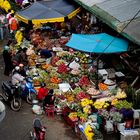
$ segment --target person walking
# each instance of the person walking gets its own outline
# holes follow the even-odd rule
[[[9,76],[13,68],[12,62],[12,58],[10,50],[10,47],[9,47],[12,42],[10,41],[9,40],[6,46],[5,45],[2,55],[3,53],[3,57],[5,65],[4,75]]]

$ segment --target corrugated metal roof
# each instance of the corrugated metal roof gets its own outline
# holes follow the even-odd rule
[[[130,40],[140,45],[140,11],[139,13],[140,7],[140,0],[73,0],[77,2],[89,11],[91,12],[106,23],[107,24],[114,29],[119,32]],[[138,14],[134,20],[129,23],[132,18],[136,15],[137,12]],[[124,28],[128,23],[128,25],[124,30]]]
[[[81,0],[79,1],[86,4],[86,5],[90,7],[98,3],[100,3],[105,1],[107,0]]]
[[[96,5],[111,15],[121,22],[122,22],[132,19],[135,15],[140,9],[140,0],[110,0],[108,1],[107,1],[97,4]],[[137,16],[138,17],[140,16],[140,12]]]

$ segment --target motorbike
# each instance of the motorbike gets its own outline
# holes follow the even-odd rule
[[[36,94],[37,94],[35,89],[34,88],[32,80],[33,79],[29,77],[27,78],[26,78],[24,87],[22,89],[22,84],[21,87],[21,94],[20,92],[21,97],[25,99],[28,104],[32,104],[32,102],[35,98],[36,100]]]
[[[45,126],[42,126],[40,119],[36,118],[35,117],[33,124],[33,128],[34,126],[33,131],[30,132],[30,136],[31,140],[45,140],[45,136],[46,128]]]
[[[1,89],[2,87],[2,94],[0,95],[4,101],[6,101],[10,106],[13,111],[19,111],[21,107],[21,98],[20,98],[18,85],[14,86],[12,85],[11,81],[4,81],[6,82],[2,82]]]

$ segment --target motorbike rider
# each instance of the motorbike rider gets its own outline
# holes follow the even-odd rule
[[[24,77],[28,76],[26,75],[26,71],[23,64],[21,63],[20,62],[19,67],[20,67],[19,72],[23,77]]]
[[[19,73],[20,67],[18,66],[17,65],[13,71],[12,80],[12,85],[15,86],[22,82],[24,82],[25,77],[24,77]]]
[[[33,126],[35,131],[36,137],[37,140],[44,140],[46,127],[42,126],[41,122],[39,118],[35,118],[33,122]]]

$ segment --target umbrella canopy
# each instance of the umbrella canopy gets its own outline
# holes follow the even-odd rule
[[[26,23],[28,23],[29,20],[31,20],[33,24],[45,23],[50,22],[63,22],[67,16],[68,20],[69,19],[76,15],[80,10],[79,6],[75,3],[70,1],[71,0],[51,0],[47,1],[39,1],[35,2],[30,6],[24,9],[19,11],[16,13],[16,17],[20,20]]]
[[[86,52],[95,53],[118,53],[127,51],[128,47],[128,42],[126,40],[111,36],[111,35],[104,33],[101,33],[97,34],[92,34],[94,35],[88,34],[72,34],[72,36],[70,40],[66,43],[66,46],[79,50]]]

